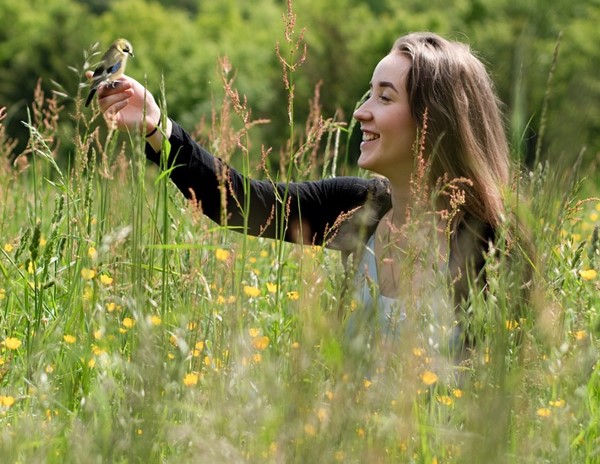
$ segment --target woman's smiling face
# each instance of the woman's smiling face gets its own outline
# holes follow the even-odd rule
[[[360,147],[361,153],[358,162],[358,166],[387,177],[393,184],[395,179],[399,182],[404,182],[412,172],[414,160],[414,144],[417,133],[417,127],[412,115],[406,88],[406,79],[411,66],[411,60],[405,55],[397,52],[393,52],[381,60],[374,70],[370,86],[371,90],[368,98],[354,113],[355,119],[359,121],[363,135]]]

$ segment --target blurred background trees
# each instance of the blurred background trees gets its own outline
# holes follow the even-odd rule
[[[555,0],[551,3],[541,0],[403,0],[335,0],[294,0],[297,35],[304,27],[308,58],[295,76],[295,115],[300,128],[304,126],[315,87],[319,83],[323,116],[349,122],[354,106],[367,88],[373,68],[399,35],[416,30],[428,30],[469,43],[490,69],[505,107],[507,123],[515,153],[524,150],[530,160],[540,124],[540,116],[557,37],[562,33],[559,58],[552,82],[543,154],[553,162],[571,163],[585,147],[585,162],[595,162],[600,151],[600,43],[600,0]],[[286,52],[283,17],[288,2],[281,0],[161,0],[24,0],[0,3],[0,106],[7,106],[9,134],[19,139],[22,147],[28,137],[23,125],[38,78],[47,92],[61,88],[61,102],[71,114],[75,109],[75,98],[87,92],[82,74],[85,67],[92,67],[99,56],[84,57],[96,42],[102,52],[114,38],[122,36],[133,42],[135,54],[127,72],[157,93],[164,78],[169,114],[191,131],[203,120],[210,121],[212,108],[220,103],[223,92],[218,63],[220,57],[228,56],[239,92],[247,96],[254,118],[269,118],[271,123],[256,129],[257,144],[276,147],[289,136],[285,87],[275,50],[276,42]],[[65,139],[72,133],[66,120],[61,127]],[[68,139],[62,145],[68,157]]]

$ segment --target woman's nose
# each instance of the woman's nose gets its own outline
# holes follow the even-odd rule
[[[367,102],[364,102],[354,111],[353,116],[355,119],[360,121],[363,120],[367,120],[370,116],[370,111],[369,113],[366,107],[365,107]]]

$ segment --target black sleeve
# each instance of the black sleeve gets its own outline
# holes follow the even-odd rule
[[[366,203],[371,191],[376,188],[376,181],[355,177],[343,177],[314,181],[283,183],[274,183],[268,180],[249,179],[210,154],[198,144],[177,124],[173,123],[173,131],[170,138],[171,150],[169,158],[170,178],[186,197],[198,201],[204,214],[219,224],[232,226],[243,232],[245,203],[249,199],[247,226],[248,234],[274,238],[282,238],[287,241],[308,244],[325,245],[334,233],[333,228],[346,215],[350,215]],[[160,156],[147,143],[146,154],[149,159],[159,165]],[[282,209],[282,200],[285,196],[287,200]]]

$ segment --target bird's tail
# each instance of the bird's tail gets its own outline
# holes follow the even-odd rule
[[[96,88],[92,88],[89,93],[85,103],[85,107],[88,107],[92,100],[96,92]]]

